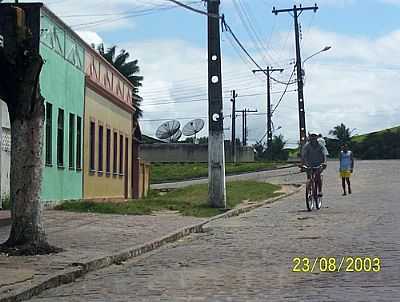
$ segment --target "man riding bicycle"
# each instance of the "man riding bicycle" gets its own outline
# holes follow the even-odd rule
[[[316,175],[318,182],[318,188],[319,196],[322,197],[322,180],[321,176],[322,172],[327,166],[326,161],[326,153],[324,147],[318,141],[318,135],[315,133],[309,133],[309,141],[303,146],[301,154],[301,162],[302,166],[306,166],[310,168],[322,167],[323,168],[316,171]],[[312,169],[307,169],[307,178],[310,179],[312,171]]]

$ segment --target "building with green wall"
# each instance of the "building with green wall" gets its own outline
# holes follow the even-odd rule
[[[45,101],[45,119],[43,143],[43,160],[44,166],[41,193],[41,200],[52,205],[56,202],[66,200],[108,198],[137,198],[143,195],[146,190],[139,185],[147,183],[144,165],[140,163],[138,142],[136,138],[138,123],[133,120],[134,109],[133,105],[132,84],[89,45],[87,44],[61,20],[41,3],[26,3],[12,4],[0,3],[0,32],[7,22],[6,18],[2,18],[7,7],[16,5],[24,11],[27,25],[31,31],[34,45],[44,60],[44,64],[40,76],[40,89]]]
[[[40,16],[40,53],[45,62],[40,77],[41,93],[45,99],[46,117],[44,140],[44,160],[45,166],[43,174],[42,191],[41,195],[44,202],[77,199],[82,198],[82,160],[84,91],[85,87],[84,62],[84,47],[71,31],[64,27],[46,8],[42,6]]]

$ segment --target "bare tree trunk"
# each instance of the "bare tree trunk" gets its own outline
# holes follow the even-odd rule
[[[39,108],[44,106],[40,105],[30,120],[10,116],[12,141],[11,158],[10,185],[10,194],[12,202],[11,214],[13,222],[10,237],[6,243],[6,245],[14,246],[23,245],[27,243],[39,245],[46,240],[41,221],[40,190],[42,175],[42,149],[43,119]]]
[[[12,202],[11,212],[12,220],[12,225],[9,239],[0,247],[0,251],[4,251],[16,255],[33,255],[59,251],[59,249],[49,246],[45,233],[41,219],[42,213],[42,207],[40,201],[40,196],[42,179],[43,161],[43,139],[44,117],[44,108],[43,99],[38,91],[32,95],[28,93],[32,91],[28,87],[21,87],[20,91],[25,91],[29,94],[22,93],[17,97],[30,100],[30,101],[17,100],[15,103],[22,104],[20,103],[30,104],[30,106],[22,106],[18,108],[10,108],[11,138],[11,160],[10,183],[10,198]],[[24,112],[24,109],[29,109],[29,112]]]
[[[21,25],[16,21],[8,24],[5,32],[9,39],[11,47],[0,51],[0,82],[0,95],[8,105],[11,127],[11,155],[10,192],[12,224],[10,235],[8,240],[0,246],[0,251],[15,255],[33,255],[60,251],[47,243],[45,232],[41,221],[42,209],[40,202],[43,162],[42,156],[43,142],[44,100],[40,93],[39,78],[43,63],[42,59],[37,49],[32,46],[32,36],[28,28]],[[11,8],[9,12],[11,17],[23,20],[24,12],[19,8]]]

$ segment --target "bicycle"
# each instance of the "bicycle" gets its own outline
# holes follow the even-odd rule
[[[320,194],[319,190],[317,173],[321,173],[323,166],[324,165],[320,165],[316,167],[309,167],[305,165],[301,167],[308,173],[310,173],[310,177],[307,181],[306,188],[306,204],[308,211],[312,211],[314,207],[314,203],[316,208],[317,209],[319,210],[322,206],[322,197]],[[320,175],[320,180],[322,183],[322,175]]]

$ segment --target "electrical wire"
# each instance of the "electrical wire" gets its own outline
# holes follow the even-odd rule
[[[180,7],[177,5],[159,5],[151,8],[128,12],[123,15],[119,17],[113,17],[115,18],[110,17],[84,23],[74,24],[70,26],[75,30],[82,29],[86,29],[95,26],[112,23],[123,20],[131,18],[143,16],[152,14],[173,9]],[[194,1],[190,3],[199,3],[199,1]]]
[[[253,63],[267,76],[268,76],[267,72],[258,64],[250,54],[237,37],[233,32],[229,25],[226,22],[224,17],[223,16],[222,20],[224,28],[231,34],[234,40],[239,46],[242,50]],[[276,78],[271,77],[275,82],[286,85],[291,85],[296,83],[294,82],[287,82],[287,83],[276,79]]]
[[[254,32],[257,38],[265,52],[265,55],[269,57],[271,62],[274,64],[278,65],[278,61],[269,53],[272,52],[272,47],[271,49],[267,46],[271,44],[263,43],[263,39],[262,39],[260,34],[258,33],[260,32],[255,29],[260,28],[258,21],[257,23],[257,19],[253,13],[250,5],[249,2],[238,0],[240,4],[241,4],[245,15],[246,15],[250,25],[254,30]],[[255,21],[254,22],[254,26],[252,25],[251,20]],[[262,29],[261,32],[265,32]],[[267,40],[266,38],[265,41]]]
[[[244,28],[253,44],[261,55],[265,65],[269,65],[268,60],[265,55],[267,52],[261,41],[257,32],[253,26],[251,21],[245,9],[244,9],[240,0],[233,0],[233,4],[237,13],[238,16]]]
[[[271,117],[276,110],[282,101],[284,96],[286,93],[289,86],[289,84],[294,73],[295,69],[296,68],[293,68],[292,73],[286,86],[283,93],[282,94],[278,102],[274,108],[271,112]]]
[[[151,106],[161,105],[174,104],[190,103],[203,101],[207,101],[209,99],[207,98],[202,98],[200,99],[196,99],[185,101],[176,102],[174,101],[167,101],[155,103],[143,104],[142,107]],[[261,93],[246,94],[237,96],[237,98],[249,97],[258,96],[263,96],[267,94],[264,92],[259,92]],[[273,94],[278,94],[283,92],[281,91],[274,91],[270,93]],[[291,92],[296,91],[298,90],[293,90],[289,91],[285,91],[287,92]],[[225,97],[228,98],[229,98],[229,96]]]
[[[173,3],[186,9],[206,16],[220,19],[221,17],[221,16],[213,14],[210,14],[204,11],[191,7],[191,6],[176,0],[165,0],[168,1],[173,2]]]

